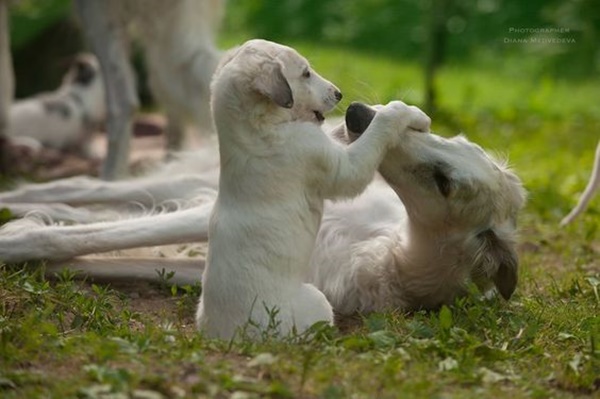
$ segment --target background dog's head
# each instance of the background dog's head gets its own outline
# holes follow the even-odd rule
[[[464,263],[473,266],[470,274],[474,282],[484,291],[492,281],[504,298],[509,299],[517,284],[518,261],[515,249],[516,221],[518,212],[524,204],[525,193],[519,178],[502,163],[491,158],[483,149],[461,136],[448,139],[429,133],[407,131],[398,145],[389,150],[379,168],[380,173],[404,203],[414,228],[427,234],[462,240],[462,248],[466,247]],[[359,103],[353,103],[348,109],[346,115],[346,132],[348,141],[354,141],[366,130],[376,113],[376,109]]]
[[[86,53],[82,53],[77,55],[71,64],[69,69],[63,79],[63,84],[74,84],[82,86],[88,86],[96,82],[101,81],[102,77],[98,61],[94,55]]]
[[[342,97],[341,92],[330,82],[324,79],[311,68],[307,60],[290,47],[263,40],[256,39],[249,41],[225,54],[214,76],[211,88],[213,113],[217,122],[220,111],[225,111],[230,116],[246,119],[246,123],[260,127],[267,125],[296,121],[314,122],[320,124],[324,119],[324,114],[332,110]]]
[[[93,54],[87,53],[81,53],[75,57],[63,79],[60,91],[66,90],[82,110],[86,117],[88,122],[93,123],[99,123],[103,122],[106,116],[106,103],[103,76],[98,60]]]

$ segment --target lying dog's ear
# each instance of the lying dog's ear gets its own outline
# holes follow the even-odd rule
[[[478,263],[477,267],[492,280],[497,289],[504,299],[509,300],[516,288],[518,277],[518,257],[514,248],[514,242],[510,239],[502,239],[493,229],[488,229],[479,234],[477,237],[480,241],[480,248],[478,252]]]
[[[255,89],[261,94],[265,96],[281,107],[290,109],[295,104],[290,86],[282,71],[282,66],[279,62],[271,61],[264,66],[260,74],[253,82]]]

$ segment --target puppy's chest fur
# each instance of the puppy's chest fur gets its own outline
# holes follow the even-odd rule
[[[245,210],[244,221],[252,215],[260,215],[258,223],[263,225],[276,224],[286,224],[285,229],[295,229],[296,224],[304,230],[312,234],[316,234],[323,211],[323,199],[320,193],[321,189],[311,177],[312,166],[309,160],[301,159],[291,151],[275,151],[268,155],[250,156],[234,160],[222,170],[221,175],[219,202],[221,211],[228,209]]]
[[[284,270],[290,268],[286,274],[301,274],[307,268],[321,220],[324,203],[318,181],[313,177],[314,167],[299,144],[294,139],[270,141],[266,146],[241,149],[233,146],[229,148],[235,152],[222,165],[217,204],[214,209],[210,229],[210,243],[224,238],[244,259],[272,270]]]

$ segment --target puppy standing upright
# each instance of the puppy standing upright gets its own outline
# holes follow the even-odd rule
[[[364,135],[349,147],[344,147],[326,136],[320,126],[324,114],[332,109],[342,97],[336,87],[313,71],[307,61],[291,48],[262,40],[251,40],[225,56],[213,79],[211,105],[219,140],[221,169],[219,192],[209,227],[209,251],[197,317],[199,327],[212,337],[232,338],[240,327],[249,326],[247,332],[251,337],[272,326],[280,335],[294,331],[302,332],[317,321],[333,322],[332,308],[323,294],[311,284],[304,283],[308,275],[310,258],[322,216],[324,199],[355,196],[367,186],[387,149],[395,144],[401,132],[408,129],[428,131],[430,120],[419,109],[396,102],[381,108]]]

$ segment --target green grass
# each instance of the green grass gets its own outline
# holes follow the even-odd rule
[[[197,333],[192,325],[198,287],[172,288],[167,281],[158,286],[103,286],[76,282],[68,272],[49,282],[38,269],[6,266],[0,269],[0,396],[8,398],[56,397],[103,398],[127,397],[304,398],[479,398],[486,397],[537,398],[600,395],[600,200],[594,201],[586,214],[566,229],[557,228],[558,221],[576,201],[588,178],[600,126],[600,81],[569,83],[542,78],[530,79],[510,70],[478,68],[467,65],[453,65],[444,69],[438,78],[441,111],[434,120],[434,129],[445,136],[462,132],[485,147],[508,156],[530,193],[529,203],[521,215],[520,280],[516,296],[509,302],[482,299],[475,293],[437,312],[375,314],[343,321],[339,329],[317,326],[309,334],[280,342],[267,336],[262,343],[210,341]],[[339,112],[351,101],[385,102],[397,98],[420,104],[424,94],[419,65],[343,50],[294,43],[324,76],[336,82],[346,96]]]

